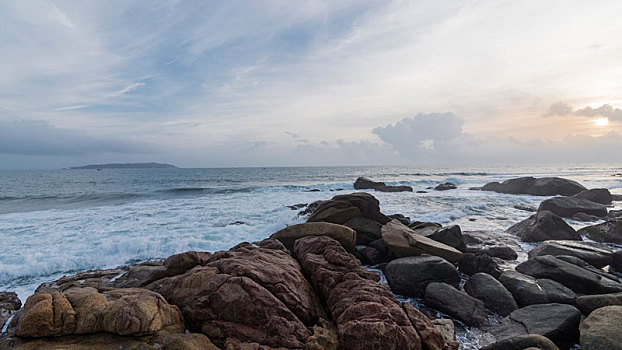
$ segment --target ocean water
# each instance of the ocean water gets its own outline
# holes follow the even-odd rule
[[[261,240],[285,226],[304,221],[290,205],[328,199],[335,195],[354,192],[353,183],[358,176],[364,176],[393,185],[410,185],[417,191],[449,181],[459,186],[457,190],[443,191],[385,193],[370,191],[381,202],[381,210],[387,214],[401,213],[414,220],[438,222],[444,224],[459,224],[463,230],[487,230],[501,232],[531,214],[512,208],[516,204],[536,206],[545,198],[526,195],[509,195],[471,190],[467,188],[519,176],[559,176],[576,180],[589,188],[607,187],[614,193],[622,194],[622,165],[563,166],[462,168],[366,167],[260,168],[206,169],[123,169],[28,171],[0,171],[0,290],[15,290],[24,301],[40,283],[88,269],[110,268],[169,256],[176,253],[191,250],[215,251],[227,249],[241,242]],[[586,224],[571,222],[577,228]]]

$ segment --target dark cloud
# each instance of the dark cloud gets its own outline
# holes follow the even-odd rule
[[[589,106],[581,109],[574,109],[573,106],[563,102],[557,102],[549,107],[544,116],[554,116],[552,115],[562,116],[573,115],[587,117],[606,117],[613,121],[622,121],[622,109],[613,107],[609,104],[605,104],[597,108],[593,108]]]
[[[33,120],[21,120],[12,122],[0,121],[0,153],[4,154],[25,155],[64,156],[76,156],[89,154],[112,153],[150,153],[154,151],[154,147],[146,143],[122,139],[116,137],[108,138],[93,136],[79,130],[57,128],[45,121]]]

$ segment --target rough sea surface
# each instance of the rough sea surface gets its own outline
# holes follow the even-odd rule
[[[514,209],[515,204],[537,206],[545,198],[526,195],[509,195],[471,190],[467,188],[520,176],[560,176],[578,181],[588,188],[609,188],[613,193],[622,194],[622,165],[553,166],[464,168],[376,167],[252,168],[210,169],[128,169],[25,171],[0,171],[0,290],[15,290],[24,301],[40,283],[85,270],[116,267],[169,256],[176,253],[191,250],[215,251],[228,249],[241,242],[261,240],[282,227],[304,221],[290,205],[329,199],[334,195],[353,192],[353,181],[361,175],[392,185],[408,185],[428,193],[403,192],[395,193],[370,192],[380,200],[382,211],[387,214],[401,213],[415,220],[460,225],[463,230],[487,230],[501,233],[511,225],[529,216],[529,212]],[[458,334],[467,344],[463,348],[477,348],[478,334],[463,333]],[[458,190],[436,191],[427,188],[445,182],[456,183]],[[583,227],[585,223],[570,222],[576,227]]]

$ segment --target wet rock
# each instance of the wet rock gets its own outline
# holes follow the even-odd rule
[[[362,177],[358,177],[354,184],[354,189],[372,189],[383,192],[400,192],[407,191],[411,192],[413,191],[412,187],[408,186],[395,186],[387,185],[383,182],[378,182]]]
[[[358,251],[360,255],[362,258],[362,262],[367,265],[372,265],[382,264],[380,263],[386,262],[384,258],[380,252],[376,249],[368,246],[363,248]]]
[[[571,220],[583,222],[590,222],[599,221],[603,218],[600,218],[596,216],[584,213],[576,213],[578,214],[574,214],[571,218]]]
[[[486,308],[502,316],[506,316],[518,308],[518,306],[512,295],[503,285],[503,284],[490,275],[485,273],[477,273],[470,277],[464,286],[465,292],[471,296],[484,302]]]
[[[353,252],[357,241],[357,233],[352,229],[343,225],[334,224],[326,222],[308,222],[306,223],[296,224],[285,228],[271,235],[271,238],[279,240],[289,251],[293,252],[295,241],[301,238],[311,236],[328,236],[340,242],[348,251]]]
[[[446,283],[434,282],[426,286],[425,295],[425,301],[426,305],[449,315],[471,326],[482,327],[489,323],[483,302],[470,296],[465,293],[460,291],[453,286]]]
[[[122,288],[142,287],[152,282],[162,278],[167,277],[167,270],[165,266],[164,267],[160,261],[156,264],[141,264],[132,266],[128,272],[112,282],[115,287]]]
[[[570,218],[576,214],[583,213],[599,217],[603,217],[607,216],[607,208],[605,205],[593,202],[587,199],[571,197],[555,197],[542,201],[537,211],[549,211],[563,217]]]
[[[402,302],[401,305],[406,314],[419,335],[421,339],[422,349],[433,349],[458,350],[459,343],[455,341],[455,333],[453,321],[448,319],[431,321],[422,313],[407,302]]]
[[[578,293],[591,294],[613,293],[622,291],[622,284],[578,266],[559,259],[549,255],[544,256],[539,256],[528,260],[520,264],[516,267],[516,271],[538,278],[547,278],[558,282]]]
[[[444,259],[439,257],[426,255],[421,256],[406,257],[394,260],[387,264],[384,270],[388,283],[394,293],[408,296],[423,297],[425,293],[427,285],[433,282],[446,282],[457,288],[460,281],[460,277],[455,267]]]
[[[415,233],[429,238],[452,247],[453,247],[462,252],[466,251],[466,244],[463,237],[462,231],[458,225],[451,225],[453,226],[441,227],[435,227],[431,226],[426,228],[414,229]]]
[[[538,334],[546,337],[555,343],[558,347],[566,347],[575,342],[578,337],[578,330],[581,317],[580,311],[571,305],[561,304],[538,304],[528,306],[515,311],[501,321],[499,325],[495,326],[491,329],[491,333],[499,340],[527,334]]]
[[[424,193],[428,193],[428,192],[423,190],[419,190],[417,191],[416,192],[416,193],[420,193],[420,194]]]
[[[598,188],[596,189],[592,189],[583,191],[573,196],[575,198],[581,198],[589,200],[593,202],[602,204],[606,205],[611,204],[612,200],[612,196],[609,190],[605,188]]]
[[[367,245],[371,242],[382,238],[381,231],[382,225],[375,221],[367,218],[361,217],[356,217],[343,224],[356,231],[356,245]]]
[[[91,287],[98,289],[103,288],[112,287],[115,279],[127,272],[128,268],[124,269],[91,270],[82,272],[68,276],[64,276],[55,281],[43,283],[36,290],[36,292],[43,291],[54,288],[66,289],[72,286]]]
[[[472,275],[478,273],[486,273],[496,278],[501,274],[502,270],[494,259],[487,254],[483,254],[465,253],[462,258],[458,263],[458,269],[462,272],[468,275]]]
[[[428,222],[414,221],[416,222],[412,222],[408,225],[407,226],[412,229],[414,230],[416,229],[420,229],[428,227],[434,227],[441,228],[442,226],[443,225],[436,223],[432,222]]]
[[[603,223],[591,226],[585,227],[579,230],[579,233],[585,235],[589,238],[595,241],[600,242],[616,243],[621,244],[622,242],[622,219],[616,219],[614,220],[610,220]]]
[[[616,281],[619,279],[613,274],[605,272],[603,269],[599,269],[576,257],[567,255],[557,255],[556,258],[561,260],[575,265],[608,279]]]
[[[560,303],[569,304],[574,304],[576,300],[577,296],[572,290],[557,282],[549,279],[536,279],[530,276],[522,274],[515,271],[509,270],[504,272],[499,276],[499,280],[513,296],[519,307],[523,307],[535,304]]]
[[[621,218],[622,216],[622,210],[609,210],[609,212],[607,216],[607,218],[612,219]]]
[[[413,230],[402,224],[398,220],[394,220],[382,226],[382,238],[390,250],[398,257],[414,256],[423,254],[427,254],[439,256],[451,262],[459,261],[462,257],[462,253],[454,248],[420,235],[416,234]]]
[[[529,212],[535,212],[538,210],[534,207],[529,205],[521,204],[517,204],[513,206],[516,209]]]
[[[622,332],[620,332],[620,324],[622,324],[622,306],[607,306],[594,311],[581,323],[580,330],[580,344],[582,350],[612,350],[622,348]]]
[[[540,211],[526,219],[508,228],[507,232],[518,236],[522,241],[529,242],[538,242],[548,240],[581,240],[581,236],[559,216],[549,211]]]
[[[457,189],[456,185],[450,182],[445,182],[447,183],[440,184],[435,187],[434,186],[434,190],[440,191],[444,191],[448,190]]]
[[[0,292],[0,331],[4,326],[9,319],[16,311],[20,309],[21,305],[21,301],[20,300],[15,292]]]
[[[495,182],[488,183],[482,187],[482,191],[492,191],[500,193],[515,194],[526,194],[538,196],[551,196],[558,195],[571,196],[588,189],[576,182],[571,180],[555,177],[536,178],[532,177],[522,177],[507,180],[501,183]]]
[[[212,254],[208,252],[189,251],[173,255],[164,260],[162,264],[166,269],[166,273],[167,277],[181,274],[197,266],[201,266],[205,264],[212,256]]]
[[[532,350],[530,349],[539,350],[559,350],[559,348],[549,339],[543,336],[536,334],[526,334],[504,339],[484,347],[480,350]]]
[[[576,303],[576,307],[585,315],[589,315],[593,311],[602,307],[618,305],[622,305],[622,293],[613,293],[609,294],[586,295],[578,297]]]
[[[592,242],[573,241],[565,240],[549,240],[543,242],[535,248],[529,252],[529,257],[532,258],[538,256],[551,255],[555,256],[564,255],[574,256],[596,267],[601,268],[612,263],[613,250],[604,245]]]
[[[518,244],[516,238],[507,234],[502,234],[494,232],[480,231],[464,231],[463,237],[467,245],[466,250],[467,253],[484,254],[505,260],[516,260],[518,256],[517,252],[522,252],[522,248]]]

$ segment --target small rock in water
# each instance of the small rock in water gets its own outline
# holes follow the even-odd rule
[[[458,188],[456,186],[456,185],[450,182],[448,182],[441,184],[437,185],[434,189],[438,191],[442,191],[454,189]]]
[[[536,212],[537,209],[535,207],[523,204],[517,204],[513,206],[516,209],[531,212]]]
[[[233,222],[228,224],[229,226],[234,225],[249,225],[245,222],[241,221],[235,221]]]
[[[306,192],[320,192],[320,189],[311,189]]]
[[[298,203],[300,204],[291,205],[286,207],[292,210],[295,210],[303,208],[309,205],[307,204],[309,203]]]
[[[423,190],[420,190],[416,191],[416,193],[428,193],[428,192]]]

